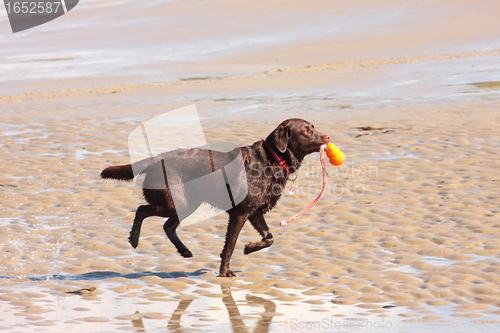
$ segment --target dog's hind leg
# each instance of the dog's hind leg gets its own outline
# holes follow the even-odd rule
[[[136,248],[138,245],[140,233],[141,228],[143,220],[151,216],[168,217],[176,213],[172,212],[161,206],[151,205],[141,205],[137,209],[132,228],[130,232],[129,241],[133,248]]]
[[[269,231],[269,229],[262,214],[259,213],[248,219],[252,225],[259,233],[263,237],[260,242],[253,242],[246,244],[244,250],[244,254],[249,254],[255,252],[272,245],[274,241],[272,234]]]
[[[191,252],[181,241],[177,236],[176,229],[180,223],[180,221],[177,215],[173,215],[164,224],[163,228],[167,236],[177,249],[180,254],[185,258],[188,258],[194,256]]]

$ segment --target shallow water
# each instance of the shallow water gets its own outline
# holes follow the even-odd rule
[[[418,22],[427,18],[429,10],[426,6],[414,4],[403,6],[392,4],[359,7],[325,3],[318,4],[319,8],[300,5],[287,9],[277,3],[268,3],[257,16],[254,8],[243,11],[216,2],[204,4],[209,14],[188,9],[178,1],[160,2],[103,2],[88,1],[78,4],[74,11],[48,24],[15,35],[7,30],[0,32],[0,42],[3,46],[0,52],[0,82],[4,94],[26,93],[23,83],[78,78],[92,78],[100,85],[109,81],[108,86],[123,84],[148,84],[162,82],[183,83],[194,80],[200,82],[217,79],[239,79],[261,75],[292,75],[288,73],[324,70],[331,72],[332,80],[291,90],[277,87],[267,92],[262,90],[233,93],[226,91],[195,94],[183,97],[190,101],[232,101],[230,113],[248,113],[282,104],[286,108],[309,101],[310,107],[336,111],[427,103],[465,102],[479,99],[490,100],[496,96],[494,77],[498,77],[498,38],[482,38],[464,43],[455,36],[440,43],[432,42],[417,44],[399,49],[392,45],[384,51],[384,45],[367,49],[353,50],[350,41],[366,37],[366,31],[382,36],[406,25],[409,32],[416,28],[408,22]],[[322,52],[311,52],[310,57],[294,61],[277,54],[276,59],[257,62],[241,62],[237,67],[231,60],[258,54],[270,48],[292,46],[300,48],[303,43],[329,44],[338,39],[348,41],[351,48]],[[141,103],[163,103],[180,99],[163,95]],[[431,28],[447,10],[430,7],[437,20],[428,23]],[[78,84],[70,87],[73,92],[83,87]],[[467,14],[460,10],[456,18]],[[7,27],[6,14],[1,21]],[[231,14],[224,14],[220,6]],[[51,45],[50,52],[45,45]]]
[[[321,304],[329,302],[328,298],[315,296],[307,297],[299,302],[289,302],[277,301],[268,296],[257,296],[246,290],[235,287],[213,286],[203,284],[191,277],[193,284],[181,293],[176,293],[136,276],[132,282],[114,282],[100,281],[98,289],[91,295],[76,295],[54,291],[58,286],[52,281],[39,285],[24,283],[22,292],[14,293],[4,290],[11,297],[17,296],[15,301],[10,301],[15,307],[3,309],[3,319],[10,324],[14,332],[21,332],[27,328],[35,328],[39,332],[63,331],[69,329],[73,332],[84,332],[90,329],[102,332],[123,329],[142,332],[171,331],[185,330],[194,331],[198,330],[219,332],[224,331],[243,332],[249,330],[257,330],[261,332],[280,332],[306,326],[308,321],[320,321],[325,331],[348,322],[352,329],[359,329],[365,324],[362,309],[350,305],[342,306],[341,314],[336,311],[340,307],[332,306],[332,310],[326,312]],[[392,307],[385,318],[386,322],[391,320],[395,323],[402,321],[396,317],[402,310]],[[73,289],[79,289],[76,284]]]

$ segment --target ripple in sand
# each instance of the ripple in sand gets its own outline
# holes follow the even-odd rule
[[[100,323],[104,322],[108,322],[111,321],[107,318],[103,317],[86,317],[82,318],[78,318],[77,320],[81,321],[90,322],[100,322]]]

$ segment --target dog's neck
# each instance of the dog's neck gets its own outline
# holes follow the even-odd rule
[[[287,164],[288,164],[290,171],[290,173],[295,173],[299,168],[301,164],[304,157],[305,156],[300,156],[296,157],[290,149],[286,148],[286,151],[283,153],[281,153],[274,143],[270,140],[267,139],[263,141],[266,142],[269,148],[273,150],[275,154],[284,159]]]
[[[301,165],[302,161],[304,157],[297,157],[293,154],[291,150],[287,148],[285,154],[287,154],[288,157],[290,162],[289,163],[290,169],[292,173],[294,173],[298,170]]]

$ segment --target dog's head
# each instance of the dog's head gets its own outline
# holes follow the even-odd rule
[[[329,143],[329,136],[321,133],[314,128],[314,125],[304,120],[296,118],[292,118],[284,121],[269,135],[266,141],[272,143],[280,153],[285,153],[288,148],[291,151],[295,157],[301,159],[307,155],[314,152],[319,152],[321,145]]]

